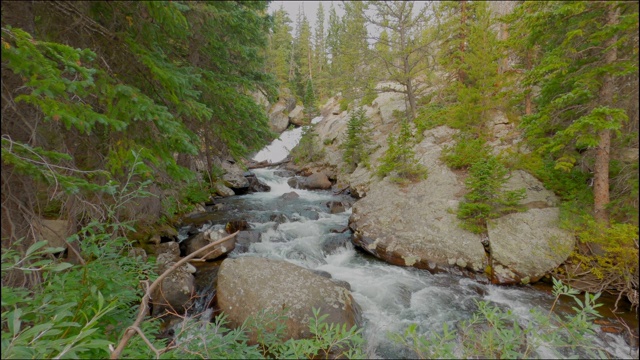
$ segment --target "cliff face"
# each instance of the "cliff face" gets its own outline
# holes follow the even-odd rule
[[[414,148],[418,161],[429,170],[427,179],[401,186],[374,174],[387,147],[386,140],[389,134],[398,132],[399,123],[393,116],[394,111],[405,111],[405,103],[400,93],[381,93],[371,106],[363,106],[371,125],[373,145],[368,169],[360,163],[353,172],[346,172],[340,145],[345,139],[350,112],[340,111],[338,99],[330,99],[321,111],[323,118],[315,127],[319,143],[323,144],[325,153],[323,160],[301,166],[306,173],[324,172],[332,178],[340,189],[348,187],[353,195],[359,199],[354,205],[349,224],[354,233],[353,242],[364,250],[383,260],[393,264],[427,269],[433,272],[444,271],[464,274],[471,277],[488,279],[495,283],[505,284],[536,281],[566,260],[574,245],[573,237],[558,227],[557,197],[531,175],[522,171],[515,171],[505,186],[505,190],[524,188],[526,193],[521,203],[528,211],[507,215],[489,222],[487,235],[478,235],[462,229],[455,212],[466,191],[463,171],[454,171],[440,160],[443,147],[455,145],[454,135],[459,131],[443,126],[426,130]],[[494,136],[488,143],[495,154],[505,151],[527,151],[518,148],[519,136],[504,114],[496,112],[489,124]]]

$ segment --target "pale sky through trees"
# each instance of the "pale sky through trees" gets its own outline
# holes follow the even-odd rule
[[[295,32],[295,21],[301,5],[312,29],[315,29],[316,25],[315,22],[320,1],[274,1],[269,4],[269,13],[271,13],[282,6],[289,15],[289,17],[292,21],[293,34]],[[340,1],[322,1],[325,14],[325,30],[328,22],[328,12],[333,2],[335,8],[338,15],[341,16],[345,13],[340,5]]]

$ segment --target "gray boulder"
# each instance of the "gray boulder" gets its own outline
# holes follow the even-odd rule
[[[294,125],[299,126],[305,125],[304,122],[304,114],[303,112],[304,108],[302,105],[298,105],[290,112],[288,116],[289,118],[289,122]]]
[[[296,199],[300,197],[297,193],[292,191],[281,195],[280,198],[282,198],[284,200],[292,200]]]
[[[165,277],[157,288],[152,292],[151,296],[152,316],[158,316],[167,313],[172,313],[183,314],[191,306],[195,293],[195,280],[193,275],[195,268],[189,264],[183,264]],[[159,254],[156,261],[158,274],[161,274],[175,264],[177,260],[173,254],[169,252]]]
[[[532,209],[526,212],[510,214],[497,219],[488,221],[489,246],[492,257],[493,282],[502,284],[534,282],[564,262],[573,250],[575,241],[572,235],[558,227],[559,212],[558,208],[548,208],[544,209]]]
[[[327,175],[322,172],[320,173],[315,173],[307,177],[302,185],[307,189],[327,189],[331,188],[331,183]]]
[[[246,192],[249,187],[249,182],[244,176],[244,172],[237,164],[226,161],[222,161],[221,165],[225,173],[222,177],[223,182],[226,187],[233,189],[236,194]]]
[[[235,192],[230,188],[226,186],[222,183],[218,182],[214,184],[214,188],[216,192],[219,196],[224,197],[234,196]]]
[[[441,127],[425,132],[424,140],[416,146],[416,158],[430,171],[427,179],[402,188],[385,178],[381,181],[371,181],[362,191],[366,191],[366,196],[358,200],[353,206],[349,225],[354,232],[353,244],[382,259],[393,264],[427,269],[431,271],[452,271],[457,273],[463,271],[471,274],[483,272],[488,262],[480,237],[460,228],[455,212],[464,190],[464,184],[440,159],[442,147],[447,143],[445,134],[454,134],[452,129]]]
[[[253,257],[241,257],[234,259],[227,259],[222,263],[218,275],[217,293],[218,305],[225,314],[233,327],[241,325],[248,317],[257,315],[264,309],[278,312],[283,311],[286,317],[286,338],[307,338],[311,336],[309,329],[309,319],[313,316],[312,308],[320,309],[321,314],[328,314],[327,323],[344,324],[349,328],[358,322],[359,308],[348,290],[332,281],[309,270],[285,261]],[[251,342],[255,343],[255,334],[251,334]]]

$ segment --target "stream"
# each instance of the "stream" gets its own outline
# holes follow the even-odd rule
[[[287,183],[288,178],[276,169],[256,169],[252,170],[260,180],[271,187],[271,191],[224,198],[219,201],[226,210],[212,213],[210,218],[200,230],[209,228],[222,229],[228,220],[243,219],[249,223],[251,231],[260,232],[260,240],[242,249],[236,248],[228,257],[257,256],[285,260],[306,268],[328,272],[334,279],[349,282],[354,299],[361,307],[367,355],[383,358],[412,357],[411,353],[389,340],[388,333],[402,333],[409,324],[416,323],[420,332],[424,334],[440,329],[445,322],[453,329],[459,320],[469,319],[477,308],[476,301],[484,301],[510,311],[525,320],[530,318],[530,310],[535,307],[548,310],[554,299],[549,291],[541,291],[538,286],[500,286],[485,284],[463,277],[446,273],[432,274],[425,270],[390,265],[354,248],[350,240],[350,231],[344,231],[351,213],[350,207],[344,212],[331,214],[326,204],[331,201],[354,203],[346,195],[335,195],[330,191],[292,189]],[[256,161],[270,160],[276,162],[284,159],[299,139],[302,129],[298,128],[286,132],[277,140],[254,157]],[[637,349],[632,350],[621,335],[600,333],[592,338],[594,343],[604,348],[615,358],[630,358],[637,354]],[[536,350],[538,358],[555,357],[543,347]],[[299,195],[297,199],[285,200],[280,196],[293,191]],[[567,301],[566,309],[573,305]]]

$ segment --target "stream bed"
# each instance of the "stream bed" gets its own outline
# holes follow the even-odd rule
[[[271,187],[271,191],[224,198],[219,201],[221,210],[210,212],[210,217],[199,230],[203,231],[209,228],[222,229],[228,220],[241,219],[248,221],[251,231],[259,233],[260,241],[235,249],[228,257],[256,256],[285,260],[303,267],[330,273],[333,278],[350,284],[352,295],[361,308],[367,354],[372,357],[387,358],[411,357],[411,353],[389,340],[388,333],[401,333],[412,323],[418,324],[420,333],[427,334],[432,330],[439,330],[445,322],[453,329],[459,320],[469,319],[476,310],[478,301],[483,301],[512,312],[525,321],[531,317],[530,310],[535,307],[548,311],[554,299],[549,291],[540,290],[540,286],[500,286],[485,284],[460,276],[444,273],[432,274],[425,270],[390,265],[355,248],[350,241],[351,233],[346,229],[351,212],[350,205],[354,200],[344,195],[335,195],[332,191],[292,189],[287,183],[287,174],[275,169],[257,169],[252,170],[260,180]],[[595,345],[603,347],[615,358],[631,358],[637,354],[637,349],[631,349],[621,334],[600,333],[592,338]],[[272,158],[268,153],[259,153],[254,159],[258,161],[267,160],[274,162],[281,160],[296,143],[283,143]],[[345,211],[332,214],[328,205],[331,201],[347,204]],[[538,358],[556,357],[542,347],[536,351]],[[300,197],[284,200],[282,195],[295,191]],[[295,142],[299,139],[299,134],[286,135]],[[206,270],[200,268],[196,276],[205,276]],[[211,301],[203,294],[204,304]],[[568,309],[574,304],[567,302],[564,307]],[[212,294],[212,288],[201,290]]]

